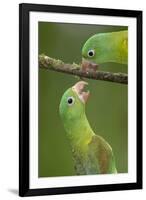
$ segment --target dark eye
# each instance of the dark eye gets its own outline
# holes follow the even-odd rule
[[[88,52],[88,56],[91,57],[93,57],[95,55],[95,51],[93,50],[89,50]]]
[[[73,105],[75,100],[74,101],[74,97],[68,97],[67,101],[68,105]]]

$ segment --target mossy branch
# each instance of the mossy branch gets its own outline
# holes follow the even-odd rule
[[[71,64],[67,64],[60,60],[59,60],[52,58],[49,57],[43,54],[44,55],[39,55],[39,67],[45,69],[47,69],[60,72],[69,74],[73,75],[90,79],[99,80],[114,82],[124,84],[128,84],[128,75],[123,73],[116,73],[101,71],[91,72],[93,71],[87,72],[82,70],[80,65],[78,65],[75,63]]]

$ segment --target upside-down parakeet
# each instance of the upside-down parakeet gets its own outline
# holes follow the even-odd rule
[[[82,48],[82,69],[85,70],[92,70],[96,71],[99,65],[103,63],[112,62],[123,64],[127,64],[128,56],[128,31],[120,31],[116,32],[104,33],[99,33],[94,35],[88,39],[85,43]]]
[[[117,173],[113,152],[111,146],[100,136],[94,133],[90,125],[86,116],[85,109],[86,103],[88,99],[89,95],[89,91],[85,92],[84,88],[87,83],[83,81],[79,81],[72,87],[67,90],[63,95],[60,103],[59,110],[60,114],[66,133],[69,142],[71,147],[72,152],[72,156],[74,163],[75,171],[77,175],[96,174],[100,174]]]

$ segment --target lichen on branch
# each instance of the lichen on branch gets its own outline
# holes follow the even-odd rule
[[[60,72],[73,75],[78,76],[82,78],[85,78],[97,80],[107,81],[124,84],[128,84],[128,75],[123,73],[118,72],[118,73],[109,72],[101,71],[95,71],[97,72],[89,71],[83,71],[80,65],[76,64],[77,63],[69,64],[65,63],[61,60],[56,59],[52,58],[49,57],[43,54],[39,55],[39,67],[43,69],[46,69]]]

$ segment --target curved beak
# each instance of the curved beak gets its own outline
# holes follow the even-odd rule
[[[98,70],[99,66],[99,65],[91,61],[87,60],[83,58],[82,59],[82,64],[81,64],[83,72],[84,71],[91,71],[96,72]]]
[[[80,81],[76,83],[72,88],[72,89],[78,96],[81,101],[85,104],[87,101],[90,94],[90,92],[88,91],[84,91],[86,85],[88,85],[88,83],[84,81]]]

